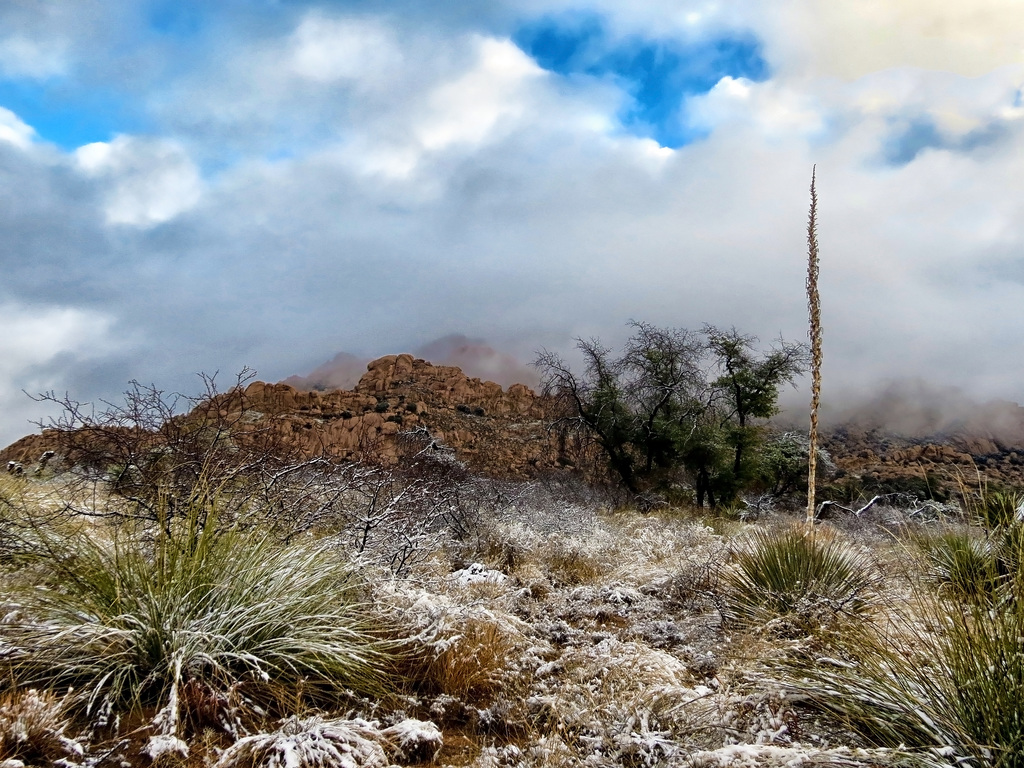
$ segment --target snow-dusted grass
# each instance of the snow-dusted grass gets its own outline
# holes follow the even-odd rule
[[[216,703],[242,687],[245,693],[234,702],[247,702],[256,713],[281,702],[320,701],[329,703],[348,690],[375,692],[383,690],[385,645],[371,634],[365,611],[356,600],[352,570],[337,553],[316,544],[282,546],[254,532],[221,530],[209,519],[201,525],[192,520],[164,531],[125,529],[105,538],[99,530],[46,540],[34,569],[46,579],[41,585],[24,584],[11,595],[20,605],[16,615],[2,626],[10,678],[17,685],[73,690],[73,703],[93,721],[111,722],[124,713],[159,710],[154,725],[161,736],[179,737],[183,697],[191,690]]]
[[[725,575],[727,619],[747,627],[761,627],[782,619],[788,630],[805,634],[833,626],[838,622],[862,616],[871,609],[875,596],[876,579],[871,563],[865,556],[831,531],[823,530],[813,531],[795,527],[775,531],[755,530],[735,553],[733,568]]]
[[[941,529],[932,537],[914,536],[914,543],[924,549],[910,565],[914,573],[929,572],[933,579],[918,583],[910,601],[890,606],[884,621],[849,639],[848,661],[790,669],[789,687],[874,745],[905,748],[929,766],[959,765],[1024,768],[1024,603],[1021,599],[1022,576],[1016,555],[1006,558],[997,569],[990,540],[978,539],[978,531]],[[1014,546],[1014,523],[999,533],[1006,537],[998,546]]]
[[[945,615],[915,612],[917,605],[932,605],[920,595],[898,622],[896,607],[921,569],[900,572],[890,552],[892,537],[859,538],[855,525],[844,536],[819,529],[799,567],[771,560],[784,577],[755,594],[738,592],[738,573],[762,577],[746,558],[762,543],[783,541],[788,526],[780,514],[766,525],[698,518],[678,509],[646,514],[556,503],[550,495],[525,493],[471,532],[417,562],[402,576],[338,549],[338,540],[307,535],[288,545],[254,533],[186,525],[168,537],[153,529],[77,524],[39,538],[53,557],[19,562],[6,581],[8,607],[0,614],[0,653],[13,671],[10,697],[26,696],[29,686],[51,686],[72,707],[59,710],[52,733],[67,734],[64,719],[88,709],[92,723],[135,711],[149,727],[117,747],[82,740],[85,764],[106,749],[110,764],[240,766],[383,766],[430,761],[456,768],[778,766],[892,766],[947,759],[930,750],[938,742],[894,702],[892,679],[913,667],[930,673],[948,633]],[[855,707],[866,717],[895,712],[918,739],[905,750],[852,721]],[[925,633],[922,654],[886,662],[869,639],[905,650],[913,630]],[[844,618],[826,634],[819,630],[837,616]],[[786,632],[774,632],[780,614],[786,616]],[[736,600],[752,609],[741,621]],[[991,706],[1020,707],[1007,697]],[[1001,764],[976,758],[975,768]]]
[[[432,723],[408,719],[386,728],[381,728],[378,722],[359,719],[325,719],[318,717],[303,719],[293,717],[282,721],[277,730],[244,737],[223,752],[215,764],[215,768],[249,768],[253,766],[264,768],[385,768],[393,763],[391,759],[420,763],[431,761],[444,742],[442,735]]]
[[[67,718],[67,700],[58,698],[51,693],[29,689],[18,692],[9,692],[0,697],[0,765],[5,761],[19,761],[30,764],[56,764],[60,761],[76,762],[84,753],[82,744],[69,736],[70,723]]]
[[[500,688],[513,684],[520,661],[530,646],[527,623],[502,609],[497,599],[458,599],[479,590],[481,586],[494,587],[485,580],[460,584],[456,580],[447,586],[448,594],[440,594],[395,581],[382,583],[375,594],[379,609],[389,613],[391,626],[406,666],[406,673],[416,688],[430,695],[449,697],[463,702],[479,704],[489,702]]]

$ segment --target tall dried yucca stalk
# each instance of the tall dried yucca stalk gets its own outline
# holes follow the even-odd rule
[[[806,285],[808,301],[809,321],[809,335],[811,343],[812,383],[812,396],[810,416],[807,524],[812,525],[815,519],[816,462],[818,438],[818,412],[820,401],[822,350],[822,342],[820,312],[820,299],[818,290],[819,256],[816,226],[816,209],[817,205],[816,182],[816,164],[812,169],[812,179],[810,189],[810,208],[807,231],[808,257],[808,265]]]

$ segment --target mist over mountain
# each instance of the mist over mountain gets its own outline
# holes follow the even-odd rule
[[[411,351],[414,356],[439,365],[459,367],[467,376],[495,382],[505,387],[518,383],[534,388],[539,384],[539,377],[533,368],[523,363],[510,353],[498,350],[481,338],[471,338],[461,334],[449,334],[421,346]],[[354,389],[360,378],[365,372],[370,359],[344,352],[338,353],[330,360],[318,366],[307,375],[295,374],[281,381],[301,390]]]
[[[872,390],[827,392],[821,408],[821,424],[827,430],[853,427],[858,432],[874,432],[910,440],[943,439],[958,437],[983,438],[1004,447],[1024,446],[1024,407],[1009,400],[983,398],[962,388],[932,383],[922,378],[885,381]],[[517,383],[536,389],[539,384],[537,371],[508,352],[497,349],[485,340],[460,334],[449,334],[414,349],[412,355],[437,365],[459,367],[466,376],[494,382],[504,387]],[[305,375],[294,374],[280,382],[302,390],[353,390],[366,372],[369,359],[345,352],[340,352]],[[784,390],[780,399],[784,411],[773,420],[778,426],[798,431],[806,429],[807,395],[805,386]]]
[[[867,429],[875,429],[910,438],[964,435],[987,438],[1004,445],[1024,445],[1024,407],[1007,400],[982,400],[959,388],[931,384],[921,379],[890,381],[878,391],[824,409],[823,422],[828,426],[851,424]]]

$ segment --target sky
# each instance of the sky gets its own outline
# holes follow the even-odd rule
[[[342,352],[363,359],[431,347],[438,339],[466,338],[525,364],[541,347],[570,354],[577,336],[621,344],[631,319],[673,327],[732,326],[765,340],[806,338],[806,222],[812,166],[817,166],[826,403],[896,380],[913,380],[1024,402],[1024,16],[1017,0],[734,0],[723,2],[676,0],[374,0],[4,0],[0,13],[0,445],[25,434],[46,409],[25,394],[52,390],[88,401],[114,400],[132,379],[187,393],[197,390],[196,372],[217,372],[226,384],[245,365],[267,382],[309,373]]]

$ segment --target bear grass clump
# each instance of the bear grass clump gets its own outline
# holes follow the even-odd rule
[[[836,719],[870,745],[906,751],[918,764],[930,766],[971,766],[975,768],[1024,768],[1024,611],[1022,566],[1024,547],[1024,523],[1019,519],[1022,497],[1017,494],[990,494],[983,491],[975,497],[967,496],[966,513],[974,528],[947,528],[913,538],[920,555],[912,560],[908,580],[917,587],[910,600],[890,607],[885,621],[866,625],[863,632],[848,637],[847,664],[790,664],[786,677],[789,690]]]
[[[34,579],[20,578],[9,595],[21,605],[18,619],[4,625],[9,677],[15,686],[71,691],[77,710],[95,721],[109,720],[112,714],[158,712],[165,730],[176,735],[181,696],[185,690],[204,690],[212,700],[248,702],[253,713],[286,711],[300,700],[323,705],[340,702],[348,693],[381,694],[390,652],[359,600],[358,577],[333,548],[314,543],[284,545],[257,531],[218,526],[215,515],[192,510],[183,518],[159,526],[127,525],[107,536],[93,529],[42,537],[35,562],[28,564]]]
[[[778,531],[756,530],[734,554],[732,566],[725,576],[725,618],[729,623],[750,629],[766,626],[783,626],[797,633],[812,634],[824,627],[833,627],[841,618],[860,616],[870,609],[875,591],[875,579],[870,563],[858,552],[830,532],[795,527]]]

